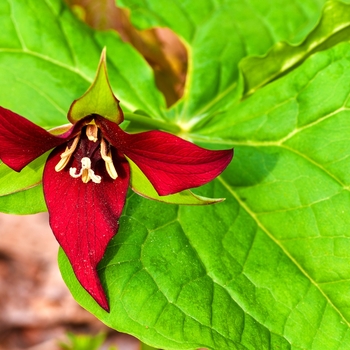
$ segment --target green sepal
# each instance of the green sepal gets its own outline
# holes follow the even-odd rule
[[[146,198],[170,204],[185,205],[205,205],[212,204],[224,201],[224,198],[209,198],[201,196],[195,194],[191,191],[187,190],[174,194],[166,196],[159,196],[151,183],[136,164],[127,157],[130,167],[131,173],[131,178],[130,185],[133,191],[139,195]]]
[[[72,126],[71,124],[64,124],[50,129],[47,131],[54,135],[59,135],[63,134],[69,130]]]
[[[119,125],[124,120],[123,113],[119,105],[119,100],[114,95],[109,82],[108,78],[106,62],[106,49],[104,48],[102,52],[99,64],[95,78],[88,90],[83,96],[73,102],[68,113],[68,118],[71,123],[74,124],[88,115],[97,114]]]

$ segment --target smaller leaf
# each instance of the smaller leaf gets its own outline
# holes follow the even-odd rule
[[[72,124],[73,124],[87,116],[92,114],[96,114],[102,116],[107,119],[118,124],[120,124],[123,120],[123,114],[119,106],[119,100],[114,95],[108,79],[106,61],[106,49],[104,48],[102,52],[96,76],[91,86],[83,96],[73,102],[68,113],[68,118]]]
[[[129,163],[131,171],[131,187],[134,192],[146,198],[170,204],[185,205],[206,205],[221,202],[226,199],[222,198],[209,198],[200,196],[195,194],[190,190],[186,190],[175,194],[164,196],[158,195],[152,184],[150,182],[137,165],[128,158]]]
[[[104,342],[106,338],[106,334],[105,333],[101,333],[94,336],[92,335],[78,335],[69,332],[67,335],[69,339],[69,343],[60,343],[59,345],[62,350],[98,350],[100,347]]]
[[[9,195],[26,190],[36,186],[41,183],[43,169],[48,153],[46,153],[33,161],[28,165],[20,172],[16,172],[0,161],[0,197]]]
[[[244,77],[245,85],[244,95],[250,95],[263,86],[287,73],[298,66],[314,53],[332,47],[341,42],[348,41],[350,30],[350,5],[337,1],[328,1],[324,9],[322,16],[318,24],[303,42],[299,45],[291,45],[286,42],[279,42],[270,50],[268,54],[262,57],[254,56],[245,58],[241,63],[240,67]]]
[[[40,184],[28,189],[14,193],[10,195],[0,196],[0,212],[8,214],[22,215],[26,215],[38,213],[47,211],[47,209],[44,198],[43,193],[42,185]]]

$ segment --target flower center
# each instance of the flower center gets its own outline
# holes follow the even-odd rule
[[[92,169],[91,168],[91,162],[90,158],[86,157],[81,158],[81,164],[82,166],[80,171],[77,175],[77,169],[73,167],[72,166],[69,170],[70,175],[74,178],[82,177],[82,181],[85,183],[89,182],[91,180],[95,183],[100,183],[101,181],[101,176],[96,175]]]
[[[81,140],[81,134],[79,133],[74,139],[70,147],[68,145],[65,151],[60,155],[61,159],[54,168],[58,172],[65,168],[69,162],[73,154],[76,150],[80,141],[91,142],[95,142],[99,141],[98,132],[98,127],[94,124],[88,124],[85,129],[87,140]],[[95,183],[101,183],[101,176],[97,175],[92,168],[91,158],[87,156],[81,157],[81,168],[78,173],[77,168],[73,167],[72,166],[69,170],[70,177],[77,178],[81,177],[83,183],[88,183],[90,180]],[[107,172],[112,179],[116,179],[118,176],[117,172],[113,163],[111,149],[104,138],[101,135],[100,142],[100,153],[101,157],[104,161]],[[85,149],[85,147],[79,146],[80,150]]]

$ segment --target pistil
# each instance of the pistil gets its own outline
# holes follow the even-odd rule
[[[81,175],[83,183],[87,183],[91,180],[95,183],[100,183],[101,181],[101,176],[96,175],[92,169],[91,168],[91,162],[90,158],[86,157],[82,157],[81,162],[82,166],[80,171],[77,175],[77,169],[73,167],[71,167],[69,171],[70,175],[74,178],[79,178]]]

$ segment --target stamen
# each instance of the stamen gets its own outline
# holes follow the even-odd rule
[[[86,128],[86,134],[89,140],[95,142],[98,140],[98,127],[94,124],[88,124]]]
[[[71,167],[69,171],[70,175],[74,178],[79,178],[81,175],[83,183],[87,183],[91,180],[95,183],[101,183],[101,176],[96,175],[92,169],[91,168],[91,160],[87,157],[83,157],[81,160],[82,167],[79,173],[77,175],[77,169],[73,167]]]
[[[80,138],[80,134],[78,134],[75,138],[70,148],[67,146],[65,151],[60,155],[61,159],[55,167],[55,171],[58,172],[62,170],[68,163],[70,159],[78,144]]]
[[[116,179],[118,176],[117,172],[114,166],[112,157],[110,148],[107,154],[107,146],[106,141],[102,138],[101,137],[100,151],[102,159],[106,162],[105,163],[106,169],[108,173],[112,179]]]

